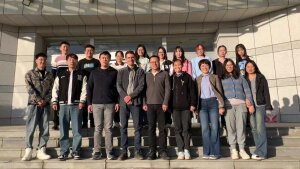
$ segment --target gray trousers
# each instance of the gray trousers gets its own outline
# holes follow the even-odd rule
[[[93,114],[95,126],[94,137],[94,152],[100,152],[101,149],[102,137],[103,128],[105,132],[105,143],[106,153],[107,153],[111,152],[113,147],[112,136],[112,128],[115,110],[114,111],[115,104],[93,104]]]
[[[228,133],[228,140],[230,147],[231,151],[233,149],[236,149],[236,144],[240,145],[239,146],[239,150],[244,149],[245,145],[246,135],[245,133],[247,116],[247,109],[245,104],[238,104],[240,105],[236,105],[230,106],[226,105],[226,112],[225,117],[226,125]]]

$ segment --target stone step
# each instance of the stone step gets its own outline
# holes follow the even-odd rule
[[[283,146],[288,147],[299,146],[300,142],[300,136],[275,136],[273,137],[268,137],[268,144],[274,146]],[[25,146],[25,142],[24,137],[10,137],[8,138],[0,138],[0,148],[22,148]],[[93,147],[94,143],[94,141],[93,137],[83,137],[82,140],[82,147]],[[193,146],[202,146],[202,137],[200,136],[192,136],[190,145]],[[47,147],[59,147],[59,137],[55,138],[51,137],[48,142]],[[168,136],[167,142],[168,146],[176,146],[176,137],[174,136]],[[251,136],[247,136],[246,141],[246,145],[251,146],[255,146],[254,141],[252,137]],[[120,146],[121,144],[121,138],[119,137],[113,137],[113,146]],[[142,136],[142,146],[148,146],[149,144],[149,137],[147,136]],[[129,138],[128,136],[128,145],[130,146],[134,146],[134,136],[130,136]],[[226,137],[222,137],[220,138],[221,142],[221,145],[228,145],[227,143],[227,139]],[[38,139],[34,138],[33,146],[37,146],[38,144]],[[72,138],[70,138],[70,142],[72,142]],[[103,147],[104,145],[104,141],[102,145]]]
[[[29,162],[24,162],[17,158],[5,158],[0,160],[0,168],[7,169],[14,169],[19,168],[26,169],[30,168],[31,169],[84,169],[108,169],[106,168],[115,169],[127,168],[136,169],[145,168],[160,169],[177,169],[181,168],[188,169],[221,169],[230,169],[234,168],[239,169],[247,169],[251,168],[260,169],[299,169],[299,157],[274,157],[264,160],[260,161],[252,160],[232,160],[229,158],[222,158],[218,160],[204,160],[200,158],[195,158],[191,160],[177,160],[174,158],[170,160],[160,160],[160,159],[151,161],[147,160],[141,160],[129,159],[124,161],[112,160],[90,160],[92,159],[75,160],[71,159],[63,162],[56,159],[44,160],[45,161],[34,159]]]
[[[300,148],[299,146],[295,147],[286,147],[278,146],[280,147],[272,146],[268,146],[268,156],[271,157],[290,157],[288,156],[295,157],[300,157]],[[1,148],[0,151],[0,159],[5,158],[20,158],[24,155],[25,149],[23,148]],[[203,147],[191,147],[190,152],[193,157],[198,157],[203,155]],[[91,158],[91,153],[92,155],[93,148],[87,147],[83,147],[81,153],[82,157],[85,158]],[[49,154],[54,158],[56,158],[60,153],[60,149],[58,148],[47,148],[47,153]],[[177,148],[173,146],[168,146],[167,151],[168,155],[171,157],[176,157],[177,155]],[[221,146],[221,153],[222,157],[228,157],[230,156],[230,152],[229,147],[225,146]],[[117,157],[120,153],[120,148],[118,147],[114,147],[114,153]],[[254,151],[256,147],[250,146],[252,147],[246,147],[246,151],[249,153]],[[134,152],[134,146],[133,148],[132,146],[128,148],[129,155],[133,156]],[[142,151],[145,155],[148,151],[148,147],[142,147]],[[105,150],[103,147],[101,150],[103,155],[105,155]],[[36,153],[36,150],[34,150],[34,155],[33,153],[34,157]]]

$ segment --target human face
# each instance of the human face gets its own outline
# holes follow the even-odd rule
[[[225,66],[225,68],[228,73],[232,73],[234,68],[234,66],[232,62],[230,61],[228,61]]]
[[[182,63],[180,61],[176,61],[175,63],[174,61],[174,65],[173,63],[175,73],[177,73],[177,74],[182,72]]]
[[[202,46],[200,45],[196,48],[196,52],[197,56],[204,56],[204,50]]]
[[[135,59],[134,54],[129,53],[129,54],[126,55],[126,62],[129,67],[133,67],[135,63]]]
[[[75,69],[77,65],[78,60],[71,57],[69,57],[67,61],[68,68],[71,69]]]
[[[165,54],[163,50],[164,49],[159,49],[158,51],[158,55],[160,59],[160,60],[164,60],[165,58]]]
[[[86,58],[91,59],[93,58],[94,50],[91,48],[85,48],[85,54]]]
[[[137,50],[137,52],[138,56],[143,57],[145,52],[143,48],[144,47],[139,47]]]
[[[158,58],[153,58],[153,56],[150,60],[150,66],[152,70],[157,71],[160,69],[159,61]]]
[[[69,51],[69,45],[65,44],[62,44],[60,47],[61,54],[67,55]]]
[[[176,59],[180,59],[181,61],[183,52],[178,48],[179,49],[176,49],[175,53]]]
[[[101,67],[107,68],[108,66],[109,68],[109,64],[110,60],[109,56],[108,56],[104,54],[100,55],[99,59]]]
[[[227,52],[225,48],[224,47],[220,47],[222,48],[219,48],[218,52],[218,56],[221,57],[225,57],[225,56]]]
[[[208,64],[201,64],[200,69],[203,74],[208,74],[209,70],[210,69]]]
[[[241,58],[245,56],[245,50],[242,48],[238,48],[237,51],[238,54]]]
[[[39,70],[44,70],[46,66],[46,58],[44,57],[38,57],[35,61],[36,65]]]
[[[256,72],[254,65],[252,63],[248,63],[246,66],[246,72],[249,74],[255,74],[256,73],[255,70]]]
[[[123,61],[123,57],[121,53],[119,52],[118,52],[115,57],[117,63],[121,63]]]

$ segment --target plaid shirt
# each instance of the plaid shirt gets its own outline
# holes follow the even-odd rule
[[[25,76],[25,80],[27,91],[29,95],[28,104],[37,104],[38,101],[44,100],[48,103],[50,103],[51,99],[51,92],[54,80],[53,77],[52,73],[51,73],[47,71],[45,72],[44,79],[36,67],[35,69],[28,71]]]

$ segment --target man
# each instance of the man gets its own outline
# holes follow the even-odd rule
[[[107,159],[110,160],[115,159],[112,150],[113,146],[112,141],[112,128],[114,113],[119,110],[118,99],[118,94],[116,86],[117,76],[118,71],[108,65],[109,64],[111,57],[110,53],[107,51],[103,51],[99,56],[100,63],[101,67],[91,72],[89,80],[87,90],[88,88],[88,108],[89,112],[93,112],[95,126],[94,137],[94,149],[92,157],[95,161],[102,157],[100,150],[101,150],[102,132],[104,127],[105,135],[105,143]]]
[[[167,71],[160,70],[159,57],[154,55],[150,57],[150,64],[151,70],[146,73],[146,95],[145,102],[143,108],[147,113],[148,122],[149,126],[149,140],[150,146],[149,144],[150,150],[147,159],[152,160],[156,159],[156,148],[157,150],[156,141],[156,123],[158,123],[159,135],[159,143],[160,151],[159,153],[161,158],[165,160],[170,160],[166,152],[166,148],[167,146],[166,141],[165,118],[165,114],[168,109],[168,105],[170,97],[170,88],[169,75]]]
[[[66,59],[66,57],[69,52],[70,44],[66,41],[62,41],[60,44],[60,55],[55,58],[53,63],[51,63],[52,67],[52,73],[55,79],[57,75],[66,70],[68,67]],[[58,110],[53,112],[53,118],[54,126],[51,128],[54,130],[58,130],[59,121]]]
[[[93,58],[94,50],[95,52],[95,47],[92,45],[89,44],[85,46],[85,52],[84,50],[85,56],[85,58],[80,60],[78,64],[78,69],[82,71],[85,76],[87,77],[87,81],[88,81],[90,74],[93,70],[99,67],[100,67],[100,63],[98,59]],[[87,111],[87,106],[86,104],[84,109],[82,109],[83,121],[82,128],[87,128],[88,126],[88,117],[90,120],[90,127],[94,128],[94,121],[92,113]]]
[[[26,132],[25,140],[26,144],[25,154],[22,159],[24,161],[28,161],[32,159],[32,145],[34,133],[37,125],[39,126],[39,149],[37,152],[37,158],[43,160],[50,159],[50,156],[46,154],[46,145],[48,141],[49,137],[49,124],[48,119],[50,111],[51,92],[53,81],[53,77],[51,73],[46,70],[46,64],[47,58],[46,54],[42,53],[38,53],[35,57],[36,68],[27,72],[25,76],[26,87],[29,95],[27,111]]]
[[[134,51],[127,51],[125,55],[126,63],[127,63],[127,67],[120,69],[117,78],[117,87],[120,97],[120,116],[121,126],[120,130],[121,136],[121,155],[119,156],[119,160],[124,160],[128,158],[127,152],[128,144],[128,136],[127,132],[128,124],[128,120],[131,112],[132,117],[135,131],[135,135],[134,142],[135,149],[134,158],[142,160],[143,156],[141,150],[141,120],[140,122],[141,117],[143,100],[143,95],[145,75],[144,70],[135,65]]]
[[[69,140],[70,118],[73,136],[72,155],[75,160],[80,160],[81,141],[82,137],[81,135],[81,131],[82,115],[80,110],[83,109],[86,101],[86,84],[87,86],[86,78],[81,71],[79,71],[76,69],[78,61],[78,55],[70,53],[66,57],[67,61],[68,69],[62,72],[56,77],[52,91],[52,99],[53,109],[57,111],[58,109],[58,103],[59,105],[59,114],[60,136],[60,156],[58,157],[62,162],[68,158],[69,150]]]
[[[212,61],[210,57],[205,55],[205,48],[203,44],[197,44],[195,48],[195,51],[197,55],[197,57],[196,57],[192,59],[191,58],[192,68],[192,75],[193,79],[196,79],[196,77],[200,76],[202,73],[200,69],[199,68],[199,63],[202,59],[206,59],[210,61],[212,64]],[[212,68],[210,68],[210,73],[212,72]]]

